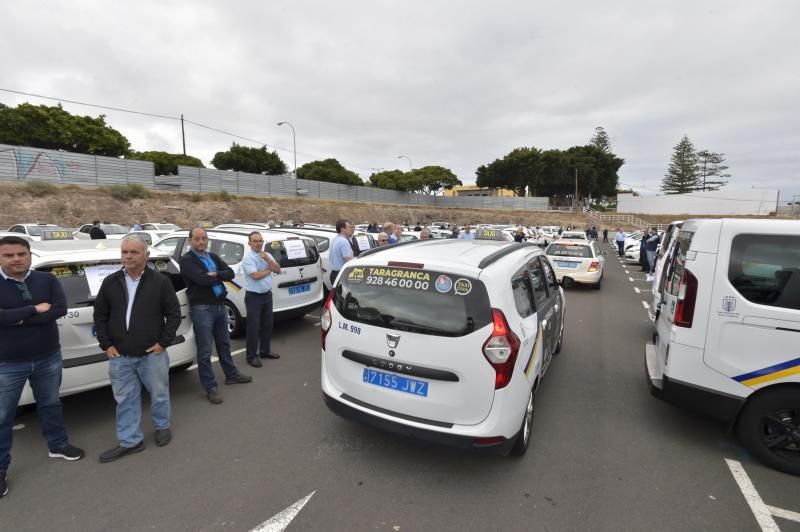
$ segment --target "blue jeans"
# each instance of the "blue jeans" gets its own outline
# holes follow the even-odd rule
[[[253,360],[270,353],[271,349],[271,334],[273,326],[273,299],[272,292],[261,294],[247,291],[245,295],[245,302],[247,314],[246,323],[246,355],[248,360]]]
[[[7,471],[11,458],[10,451],[12,446],[13,430],[13,421],[25,382],[29,380],[37,405],[37,410],[42,426],[42,434],[51,450],[61,448],[69,442],[64,424],[63,411],[59,396],[63,367],[61,351],[59,351],[51,355],[31,361],[17,362],[8,362],[0,361],[0,471]]]
[[[141,427],[141,388],[143,383],[150,396],[152,423],[156,429],[169,429],[171,409],[169,391],[169,358],[166,350],[159,354],[152,354],[141,357],[129,357],[121,356],[109,360],[109,375],[114,396],[117,403],[116,414],[116,427],[117,439],[122,447],[132,448],[144,439]]]
[[[655,259],[656,251],[654,250],[647,250],[646,252],[648,265],[649,267],[649,273],[654,273],[655,267]]]
[[[197,353],[198,371],[201,383],[206,393],[217,390],[217,384],[211,363],[212,343],[215,344],[221,367],[226,377],[233,377],[239,374],[231,356],[226,307],[221,305],[190,305],[190,314],[193,324]]]

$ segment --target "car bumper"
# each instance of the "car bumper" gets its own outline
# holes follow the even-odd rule
[[[592,272],[572,272],[568,270],[562,270],[560,271],[556,270],[557,281],[562,282],[565,277],[571,278],[574,282],[584,284],[596,284],[600,282],[602,278],[602,271]]]

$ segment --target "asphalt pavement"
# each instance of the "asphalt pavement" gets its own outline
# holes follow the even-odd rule
[[[288,530],[436,530],[768,530],[771,520],[784,531],[800,531],[798,478],[771,470],[752,460],[723,425],[650,397],[644,376],[643,345],[653,332],[642,302],[650,299],[649,286],[635,264],[628,268],[610,250],[602,290],[579,287],[566,290],[567,324],[563,349],[551,366],[538,393],[531,448],[521,459],[423,444],[338,418],[323,405],[320,389],[319,317],[313,315],[276,325],[272,349],[283,356],[257,369],[246,366],[241,352],[234,357],[243,372],[254,375],[253,383],[219,387],[225,402],[215,407],[205,400],[195,369],[174,374],[171,381],[173,443],[156,448],[147,412],[143,418],[147,450],[109,464],[98,464],[98,454],[115,445],[113,396],[108,388],[65,398],[65,415],[72,442],[88,451],[85,460],[71,463],[48,458],[35,412],[27,412],[17,418],[8,496],[0,500],[0,530],[126,531],[131,530],[282,530],[288,523]],[[786,517],[756,516],[762,507],[783,510]],[[234,352],[244,348],[243,340],[233,341]]]

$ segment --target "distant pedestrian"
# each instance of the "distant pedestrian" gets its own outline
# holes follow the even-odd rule
[[[138,221],[133,224],[131,231],[142,231],[142,226]]]
[[[156,446],[166,446],[173,439],[170,428],[171,406],[169,392],[169,358],[167,349],[173,342],[181,322],[180,305],[173,286],[168,277],[148,267],[148,243],[139,235],[127,235],[121,241],[121,257],[123,268],[109,275],[103,280],[94,304],[93,319],[99,345],[105,352],[109,360],[109,376],[116,404],[116,434],[119,445],[100,454],[100,462],[105,463],[114,461],[126,455],[142,451],[145,447],[141,424],[141,389],[143,384],[150,396],[150,416],[155,429]]]
[[[422,228],[419,221],[418,221],[413,230],[416,231],[421,231],[422,229]]]
[[[335,284],[336,279],[339,273],[346,263],[354,257],[351,245],[349,240],[353,233],[354,226],[347,220],[343,219],[338,219],[335,226],[338,234],[331,243],[329,257],[331,268],[330,279],[331,285]]]
[[[598,239],[598,234],[596,228],[592,226],[589,231],[589,235],[588,235],[590,240],[597,241]]]
[[[618,248],[618,254],[620,257],[624,257],[624,253],[625,233],[618,226],[615,238],[616,244]]]
[[[107,237],[105,233],[101,227],[101,223],[99,220],[95,220],[92,224],[93,226],[89,232],[90,239],[94,240],[97,239],[106,239]]]
[[[646,242],[650,235],[648,230],[644,230],[644,233],[640,241],[640,255],[639,260],[642,273],[643,272],[649,272],[649,264],[647,259],[646,248]]]
[[[526,239],[523,228],[519,226],[516,230],[514,237],[514,241],[518,243],[524,242]]]
[[[7,472],[10,464],[13,433],[12,425],[20,397],[26,382],[30,383],[37,405],[37,413],[41,421],[42,434],[47,442],[50,457],[77,461],[84,456],[84,451],[69,444],[59,394],[63,367],[57,320],[67,314],[67,299],[60,283],[53,274],[31,270],[32,260],[29,241],[21,237],[7,236],[0,239],[0,333],[0,498],[8,493]]]
[[[384,246],[389,244],[389,236],[384,232],[380,232],[378,235],[378,245],[380,246]]]
[[[604,228],[603,231],[603,243],[609,243],[608,236],[608,228]]]
[[[394,237],[395,224],[391,222],[385,222],[382,227],[383,231],[388,235],[388,242],[391,244],[397,241],[395,235]]]
[[[431,239],[432,237],[431,229],[425,228],[420,231],[420,235],[419,238],[422,239]]]
[[[473,240],[475,239],[475,235],[471,230],[471,228],[469,224],[468,224],[464,226],[464,231],[459,234],[457,238],[465,240]]]
[[[281,356],[271,351],[271,336],[273,325],[273,274],[278,274],[282,271],[280,266],[271,255],[264,250],[264,242],[261,232],[254,231],[249,234],[249,242],[250,249],[246,252],[241,264],[241,269],[244,274],[245,304],[247,312],[246,335],[246,359],[249,365],[256,367],[262,367],[261,359],[277,359]]]
[[[399,224],[395,224],[394,233],[393,232],[394,239],[394,243],[402,241],[403,232],[404,230],[404,226],[398,223]]]
[[[655,257],[660,241],[660,237],[655,227],[650,229],[650,235],[646,243],[646,251],[648,266],[648,273],[652,276],[655,271]]]
[[[206,250],[208,243],[208,235],[204,228],[196,227],[189,231],[190,250],[180,258],[181,275],[186,283],[190,314],[193,324],[197,353],[198,374],[209,401],[213,404],[221,404],[223,400],[219,393],[211,361],[212,343],[216,344],[217,354],[225,377],[225,384],[236,384],[252,382],[252,378],[239,372],[232,359],[228,326],[228,314],[225,302],[227,293],[222,281],[232,281],[235,275],[232,269],[217,255]]]

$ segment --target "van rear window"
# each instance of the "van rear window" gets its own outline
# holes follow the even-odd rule
[[[491,310],[485,286],[476,279],[427,270],[373,266],[359,266],[345,269],[340,276],[340,282],[334,294],[333,303],[342,316],[351,321],[374,325],[388,329],[440,336],[457,337],[466,335],[492,322]]]
[[[728,274],[728,278],[733,287],[744,297],[751,302],[770,306],[800,310],[800,236],[778,235],[745,235],[736,236],[732,243]]]
[[[285,241],[265,242],[265,251],[271,254],[282,268],[316,264],[319,259],[319,254],[316,245],[312,240],[295,238],[291,238]]]
[[[66,295],[68,308],[92,307],[101,281],[99,274],[92,274],[95,270],[102,269],[105,274],[123,266],[119,263],[109,262],[90,262],[88,263],[77,263],[48,265],[37,268],[37,270],[53,274],[59,281]],[[176,292],[186,288],[177,267],[170,259],[152,259],[147,262],[149,267],[168,276]]]

